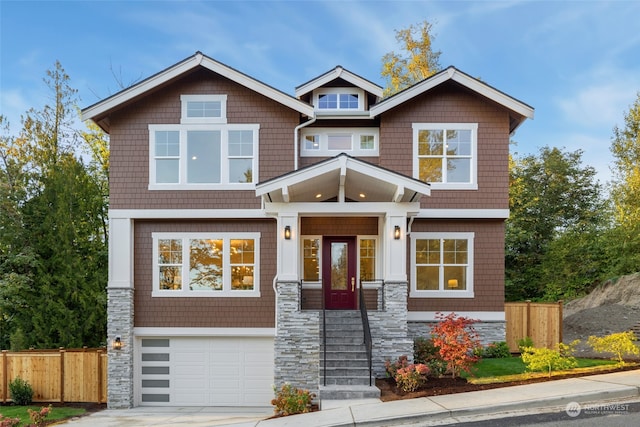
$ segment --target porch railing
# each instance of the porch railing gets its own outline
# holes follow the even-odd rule
[[[372,386],[372,340],[367,311],[366,304],[364,296],[363,285],[362,281],[360,281],[359,292],[359,307],[362,321],[364,336],[364,343],[366,351],[368,363],[369,373],[369,386]],[[326,365],[326,359],[325,362]]]
[[[325,297],[324,286],[322,286],[321,298],[322,304],[322,332],[323,354],[323,386],[326,386],[327,360],[326,323],[326,316]]]

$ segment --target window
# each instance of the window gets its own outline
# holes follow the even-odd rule
[[[242,124],[212,125],[181,124],[183,125],[149,125],[150,139],[150,190],[169,189],[228,189],[253,188],[254,176],[256,176],[259,126]]]
[[[227,95],[181,95],[181,123],[227,123],[226,110]]]
[[[376,239],[372,238],[361,238],[359,242],[359,259],[360,281],[371,281],[376,279]]]
[[[477,124],[434,124],[420,123],[413,125],[414,137],[414,177],[424,182],[430,183],[433,189],[477,189]]]
[[[473,298],[473,245],[474,233],[417,233],[412,233],[412,274],[411,297],[458,297]]]
[[[378,156],[379,128],[303,128],[301,132],[301,156],[334,156],[343,152],[351,155],[368,156]]]
[[[319,237],[308,237],[302,239],[303,243],[303,255],[302,253],[303,261],[303,280],[310,282],[320,282],[320,241],[321,241]]]
[[[319,111],[331,111],[335,112],[344,111],[364,111],[364,91],[354,87],[351,88],[324,88],[319,90],[314,93],[314,104]]]
[[[153,233],[153,289],[152,296],[173,296],[180,297],[203,296],[259,296],[258,250],[259,244],[259,233],[192,234],[188,233]]]

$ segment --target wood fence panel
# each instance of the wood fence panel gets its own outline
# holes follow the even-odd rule
[[[104,349],[83,349],[81,350],[51,350],[16,352],[2,351],[0,361],[2,365],[0,369],[0,391],[3,403],[10,399],[9,383],[18,377],[28,382],[34,390],[33,402],[88,402],[105,403],[107,394],[107,356]]]
[[[511,352],[519,352],[518,341],[527,337],[531,338],[535,347],[555,348],[558,343],[562,342],[562,301],[555,303],[533,303],[529,302],[505,303],[506,335],[507,343]]]

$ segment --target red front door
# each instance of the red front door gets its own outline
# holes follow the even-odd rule
[[[325,296],[325,305],[327,309],[334,309],[351,310],[356,309],[356,241],[355,237],[324,237],[323,242],[322,271]]]

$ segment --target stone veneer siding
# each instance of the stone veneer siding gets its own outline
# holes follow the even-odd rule
[[[386,376],[385,365],[385,360],[397,360],[400,355],[407,355],[412,361],[413,357],[413,340],[408,337],[407,316],[407,282],[385,282],[383,291],[384,297],[384,311],[368,311],[368,315],[372,338],[372,360],[373,376],[382,377]]]
[[[472,324],[478,334],[478,338],[484,347],[493,342],[506,341],[506,321],[485,321]],[[431,326],[438,322],[408,322],[409,335],[412,340],[419,337],[430,337],[431,333]]]
[[[281,387],[285,383],[289,383],[295,387],[306,389],[318,395],[319,388],[320,320],[319,311],[301,311],[299,286],[297,282],[278,282],[277,287],[277,330],[275,340],[275,363],[274,381],[277,388]]]
[[[108,346],[107,405],[109,409],[124,409],[133,407],[134,402],[133,365],[133,330],[134,306],[133,289],[125,288],[109,288],[108,293],[108,328],[107,332],[109,341],[113,341],[117,336],[121,337],[122,346],[121,350],[115,350]]]

